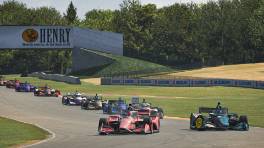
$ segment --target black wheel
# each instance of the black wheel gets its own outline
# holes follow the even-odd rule
[[[194,126],[194,121],[195,117],[194,117],[193,113],[191,113],[190,118],[190,129],[196,129],[192,126]]]
[[[62,104],[64,105],[68,105],[69,103],[69,101],[67,97],[63,97],[62,100]]]
[[[99,134],[103,134],[101,132],[101,130],[105,125],[107,125],[107,119],[105,118],[101,118],[99,119],[98,130]]]
[[[164,113],[162,108],[158,108],[160,120],[161,119],[165,118],[164,117]]]
[[[248,119],[247,116],[243,116],[243,115],[239,117],[239,121],[242,125],[242,130],[246,131],[250,130],[249,129]]]
[[[87,109],[85,105],[87,104],[85,103],[87,102],[83,101],[81,103],[81,109]]]
[[[150,118],[148,117],[147,117],[143,119],[144,127],[145,129],[147,125],[150,127],[150,134],[154,133],[153,132],[153,124]],[[144,134],[148,134],[149,133],[145,130],[144,129]]]

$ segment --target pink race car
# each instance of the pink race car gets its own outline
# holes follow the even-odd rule
[[[144,134],[151,134],[157,132],[159,132],[160,128],[160,119],[156,110],[146,110],[146,112],[130,111],[127,116],[123,117],[120,115],[111,115],[107,118],[102,118],[99,120],[98,131],[100,135],[115,134],[129,133]]]

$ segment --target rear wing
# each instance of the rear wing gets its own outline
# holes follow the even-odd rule
[[[199,107],[199,113],[215,113],[216,109],[216,108],[203,107]],[[223,107],[222,109],[221,107],[221,113],[226,114],[228,113],[228,108]]]

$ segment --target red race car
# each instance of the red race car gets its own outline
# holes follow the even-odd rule
[[[128,112],[128,116],[123,117],[120,115],[111,115],[107,118],[100,118],[98,127],[98,131],[100,135],[115,134],[129,133],[144,134],[151,134],[157,132],[159,132],[160,128],[160,119],[158,114],[156,110],[145,110],[145,112],[132,111]]]
[[[34,92],[34,96],[44,96],[57,97],[61,96],[61,92],[58,90],[53,89],[46,86],[44,87],[35,88]]]
[[[19,80],[10,80],[6,82],[6,88],[12,88],[12,89],[19,85],[20,84]]]

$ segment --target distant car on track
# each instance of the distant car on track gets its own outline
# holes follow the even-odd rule
[[[92,110],[98,110],[102,109],[102,102],[103,104],[102,96],[100,96],[96,94],[95,96],[86,96],[86,100],[85,98],[81,103],[81,109]]]
[[[247,117],[243,115],[239,116],[235,113],[228,113],[228,108],[222,108],[220,102],[217,103],[219,104],[215,107],[217,108],[201,107],[199,108],[199,112],[197,113],[191,113],[190,120],[190,129],[198,130],[213,129],[219,129],[224,130],[228,129],[235,130],[241,130],[245,131],[249,130],[249,125]],[[203,114],[206,113],[205,115]]]
[[[98,132],[100,135],[115,134],[131,133],[142,134],[150,134],[161,131],[160,130],[160,119],[158,115],[156,110],[149,110],[145,112],[131,111],[129,111],[127,116],[115,115],[110,115],[109,117],[105,118],[100,118],[98,126]]]
[[[85,95],[84,97],[81,93],[78,92],[74,92],[76,93],[69,93],[66,95],[62,97],[62,104],[65,105],[81,105],[83,101],[85,101],[87,99]]]
[[[120,98],[117,100],[108,100],[104,102],[103,101],[102,107],[104,115],[105,114],[127,114],[128,109],[128,105],[126,104],[125,100],[124,100]]]
[[[43,86],[45,87],[39,87],[35,88],[34,92],[34,96],[42,96],[53,97],[57,97],[61,96],[61,92],[58,90],[52,89],[54,88],[50,88],[47,86]]]
[[[161,120],[162,119],[164,118],[164,113],[163,109],[159,107],[155,107],[151,106],[151,103],[146,102],[144,98],[143,100],[144,101],[140,103],[139,101],[139,97],[132,97],[131,102],[131,104],[129,104],[128,110],[140,111],[141,110],[148,110],[152,109],[156,110]]]
[[[36,87],[28,83],[19,83],[19,85],[16,85],[15,90],[15,91],[20,92],[34,92],[36,88]]]
[[[13,89],[17,86],[18,86],[20,82],[18,81],[20,80],[8,80],[6,83],[6,88],[10,88]]]
[[[6,82],[7,82],[1,75],[0,77],[0,86],[6,86]]]

